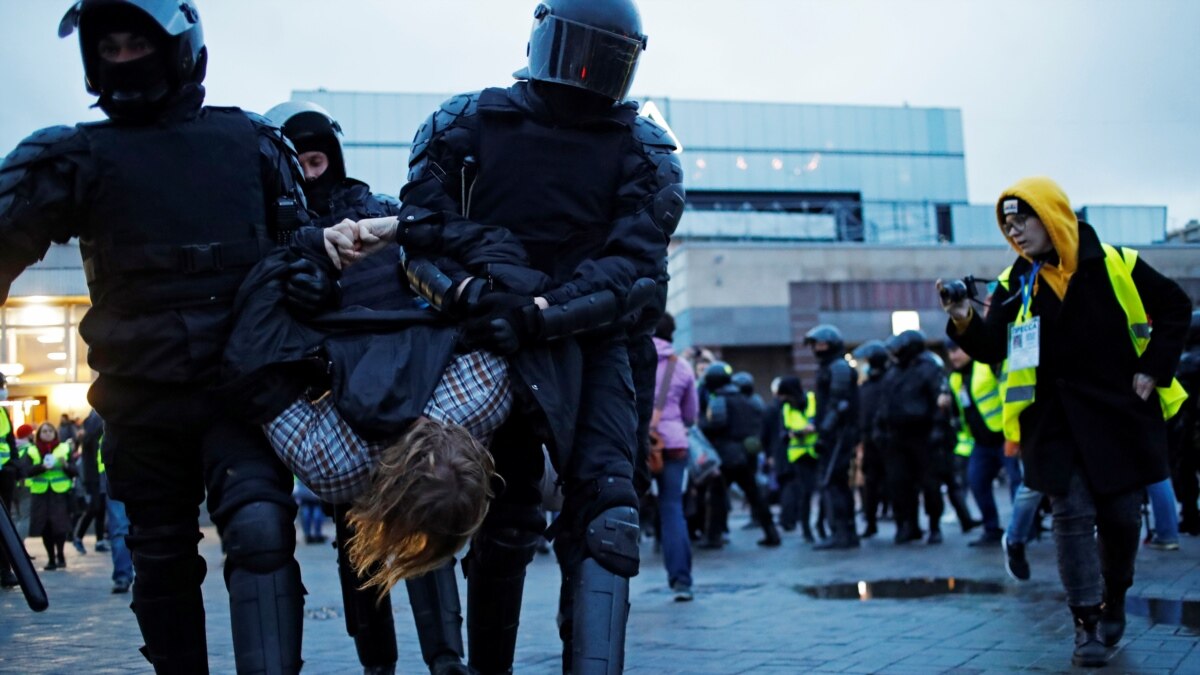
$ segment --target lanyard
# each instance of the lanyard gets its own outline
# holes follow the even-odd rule
[[[1028,316],[1030,312],[1030,306],[1033,295],[1033,291],[1037,276],[1043,263],[1039,261],[1034,263],[1032,268],[1028,274],[1022,280],[1022,286],[1021,290],[1022,296],[1022,308],[1021,315]]]

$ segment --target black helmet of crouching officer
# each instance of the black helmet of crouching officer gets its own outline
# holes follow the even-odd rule
[[[705,389],[710,393],[714,393],[732,382],[733,369],[728,363],[721,361],[714,361],[709,365],[704,374],[703,381]]]
[[[615,102],[624,100],[632,84],[640,54],[647,47],[647,38],[641,31],[640,13],[632,0],[543,0],[535,9],[533,26],[527,49],[529,61],[527,71],[517,75],[536,81],[559,84],[588,91]]]
[[[825,362],[843,356],[845,349],[844,339],[839,329],[835,326],[828,324],[822,324],[816,326],[806,333],[803,343],[813,349],[813,353],[820,361]],[[824,346],[820,350],[817,346],[824,342]]]
[[[905,366],[917,356],[926,350],[926,336],[920,330],[906,330],[888,340],[886,344],[888,350],[900,365]]]
[[[752,374],[746,371],[738,371],[731,376],[731,381],[744,396],[751,396],[754,394],[755,384],[754,379]]]
[[[99,96],[98,106],[112,119],[143,118],[153,115],[185,85],[202,83],[206,72],[207,56],[199,14],[192,0],[80,0],[69,9],[60,22],[59,37],[66,37],[78,28],[87,92]],[[101,57],[101,41],[114,34],[126,34],[130,39],[143,38],[153,46],[153,52],[131,60],[115,61]]]
[[[305,193],[316,205],[327,199],[335,187],[347,178],[342,141],[343,129],[327,110],[315,103],[288,101],[275,106],[266,113],[266,117],[281,128],[284,134],[293,144],[300,158],[306,176]],[[314,152],[323,153],[327,161],[327,167],[318,175],[312,175],[305,155]]]
[[[855,359],[868,364],[867,376],[874,380],[882,376],[886,370],[891,357],[888,350],[882,341],[872,340],[864,343],[852,351]]]

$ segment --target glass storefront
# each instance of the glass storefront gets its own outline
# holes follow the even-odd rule
[[[87,350],[78,333],[78,325],[90,305],[54,299],[23,298],[0,307],[0,371],[4,372],[10,384],[24,386],[75,383],[91,383],[93,374],[86,361]]]

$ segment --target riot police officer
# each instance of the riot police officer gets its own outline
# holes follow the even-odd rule
[[[0,299],[6,299],[12,280],[56,243],[78,236],[92,305],[79,328],[98,378],[88,393],[91,404],[109,423],[104,449],[111,495],[125,502],[132,527],[127,539],[137,573],[132,605],[145,641],[143,653],[159,673],[207,672],[207,648],[201,587],[207,568],[199,553],[198,507],[205,500],[222,539],[236,662],[240,672],[287,673],[300,670],[303,589],[295,560],[291,475],[281,466],[259,429],[223,409],[211,391],[231,321],[232,297],[249,268],[305,219],[297,159],[278,129],[262,118],[234,108],[203,107],[206,52],[199,15],[191,0],[81,0],[68,11],[59,28],[63,37],[78,29],[87,87],[109,119],[102,122],[44,129],[24,140],[0,165]]]
[[[372,193],[368,185],[347,175],[341,138],[342,126],[323,108],[311,102],[286,102],[276,105],[265,116],[278,125],[296,149],[305,178],[304,190],[309,208],[316,216],[314,225],[331,226],[343,221],[398,215],[401,204],[391,196]],[[303,257],[294,263],[287,283],[294,304],[310,311],[320,310],[322,301],[338,300],[342,306],[359,305],[381,310],[403,307],[414,297],[406,285],[401,284],[397,268],[399,247],[394,244],[343,270],[334,294],[319,280],[319,266]],[[345,544],[353,534],[346,517],[350,504],[329,504],[335,522],[339,575],[342,588],[348,634],[354,638],[359,660],[367,672],[393,672],[398,657],[390,596],[378,597],[376,592],[364,588],[366,579],[355,573],[346,553]],[[452,563],[441,569],[406,582],[424,660],[433,672],[462,672],[463,652],[460,603]]]
[[[821,324],[807,332],[804,339],[819,363],[815,389],[817,407],[818,459],[818,476],[821,499],[830,522],[831,538],[814,545],[815,551],[858,547],[860,543],[854,521],[854,500],[850,485],[849,470],[857,442],[858,406],[857,378],[853,369],[845,360],[845,344],[841,332],[835,325]]]
[[[652,402],[656,356],[650,336],[665,302],[666,245],[683,211],[682,171],[668,135],[624,101],[646,41],[633,0],[547,0],[536,7],[527,63],[513,86],[457,96],[445,102],[416,133],[397,237],[413,255],[488,245],[479,226],[502,227],[528,251],[531,270],[491,269],[491,276],[506,274],[505,288],[549,288],[544,293],[497,292],[488,281],[452,271],[455,303],[467,307],[466,331],[476,343],[505,354],[538,340],[544,321],[573,321],[554,312],[538,314],[535,307],[567,307],[572,299],[603,290],[623,299],[640,276],[660,281],[657,299],[640,316],[561,346],[561,357],[545,367],[574,374],[578,406],[567,412],[574,426],[570,444],[553,443],[552,453],[567,499],[552,531],[563,577],[559,616],[565,669],[578,673],[622,671],[629,580],[638,570],[636,458],[644,452]],[[498,470],[506,484],[474,539],[466,563],[468,582],[468,641],[471,667],[484,673],[511,670],[525,573],[544,530],[537,484],[544,467],[540,447],[545,437],[536,415],[514,414],[493,440]],[[560,410],[563,403],[550,401],[548,410]]]
[[[887,504],[884,460],[881,447],[872,432],[874,416],[884,402],[880,399],[884,392],[883,379],[890,363],[890,356],[884,344],[878,340],[871,340],[859,346],[852,352],[856,359],[867,364],[866,378],[859,386],[860,409],[859,428],[861,436],[863,485],[861,494],[866,527],[861,536],[867,538],[877,535],[877,523],[880,507]]]
[[[921,356],[926,351],[925,336],[920,331],[908,330],[890,338],[886,346],[896,362],[885,375],[883,405],[877,414],[877,424],[882,428],[886,468],[897,528],[895,543],[902,544],[921,539],[923,535],[918,522],[919,495],[923,492],[926,498],[926,511],[930,520],[930,543],[941,543],[939,523],[944,505],[930,465],[933,455],[930,448],[938,401],[944,377],[941,369],[933,360]]]
[[[732,368],[722,360],[711,364],[704,374],[704,385],[708,393],[709,401],[699,425],[720,455],[722,480],[714,481],[709,493],[709,511],[706,526],[706,548],[719,548],[727,514],[728,499],[726,489],[730,483],[736,483],[742,490],[750,506],[753,518],[763,528],[764,538],[757,543],[761,546],[776,547],[781,544],[781,539],[766,503],[762,497],[755,479],[763,415],[732,379]]]

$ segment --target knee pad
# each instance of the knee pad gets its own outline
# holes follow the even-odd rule
[[[223,549],[227,556],[227,567],[239,568],[258,574],[270,573],[292,561],[295,547],[295,530],[287,509],[275,502],[251,502],[240,507],[229,519],[222,533]]]
[[[591,557],[605,569],[614,574],[626,578],[636,576],[639,570],[640,556],[638,543],[640,530],[638,512],[636,508],[625,506],[615,506],[607,509],[591,520],[587,525],[584,538],[587,550]]]

